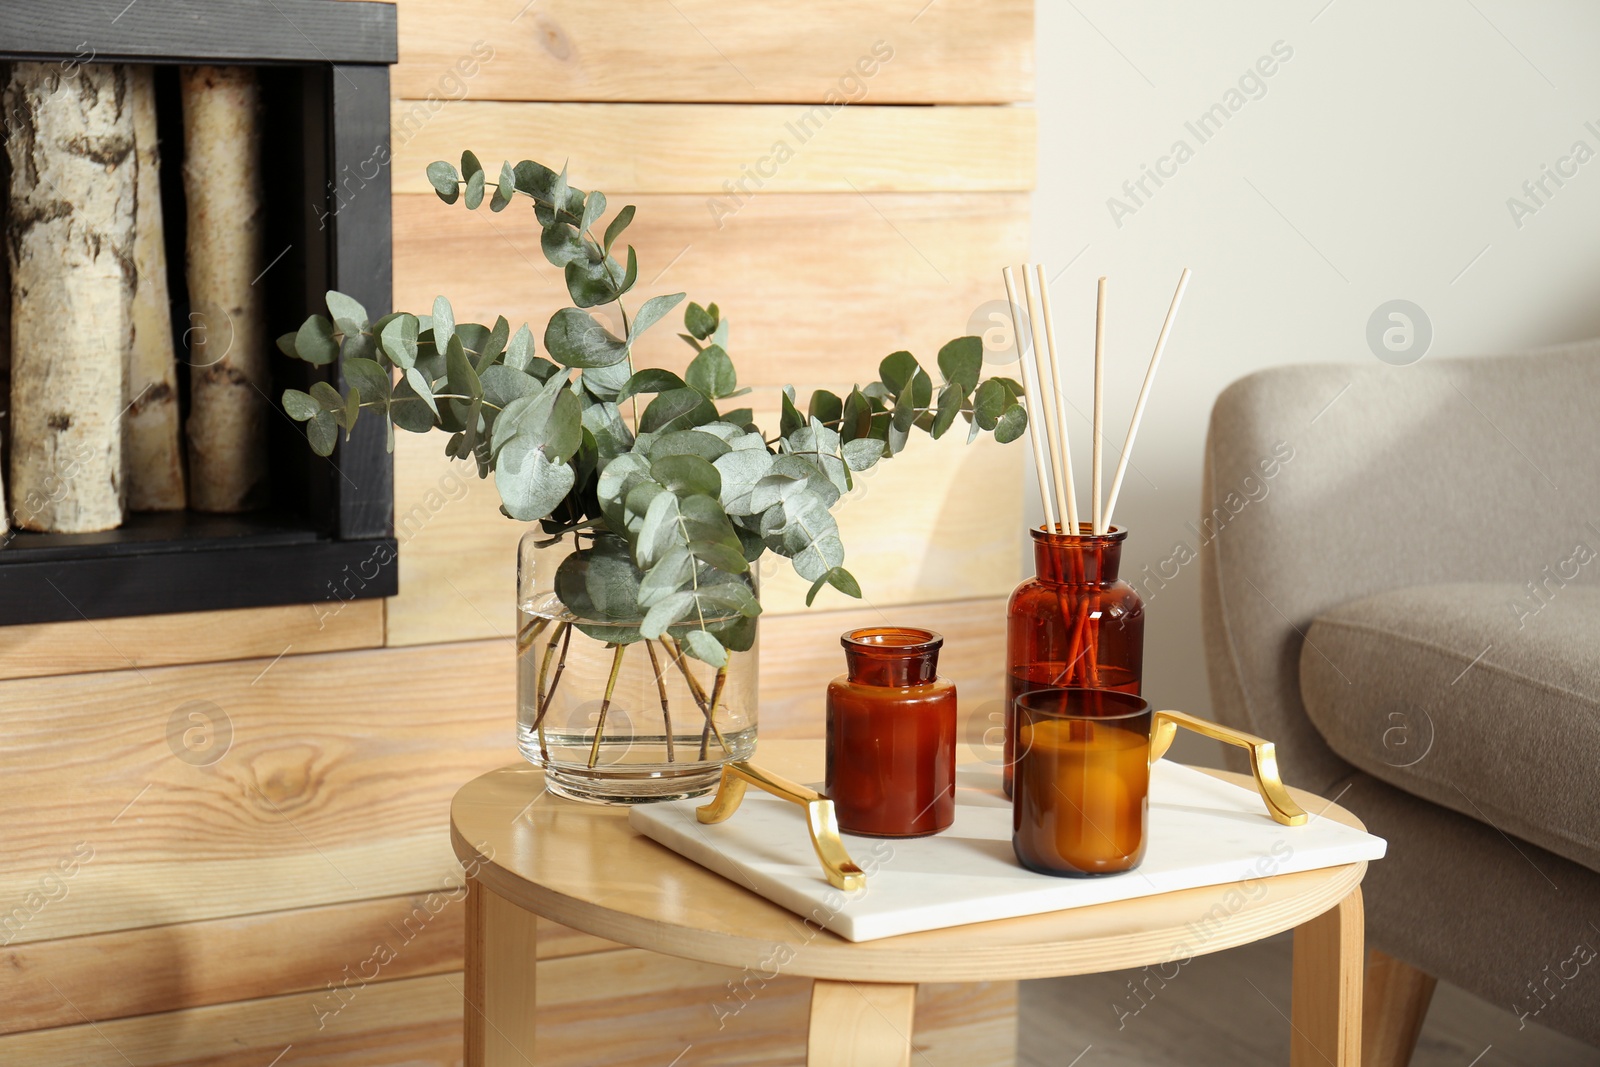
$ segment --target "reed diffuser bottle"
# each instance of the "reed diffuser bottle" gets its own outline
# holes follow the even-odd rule
[[[1020,584],[1008,603],[1007,655],[1008,659],[1004,775],[1006,794],[1011,795],[1014,763],[1019,752],[1015,702],[1020,695],[1039,689],[1062,688],[1102,689],[1139,696],[1142,677],[1144,620],[1143,604],[1134,588],[1117,576],[1126,529],[1114,526],[1104,534],[1094,535],[1089,524],[1082,524],[1076,537],[1040,528],[1032,530],[1036,576]]]
[[[1136,591],[1117,577],[1126,530],[1113,525],[1112,518],[1140,424],[1170,331],[1190,276],[1187,267],[1182,272],[1132,413],[1127,437],[1107,493],[1102,491],[1105,340],[1107,278],[1098,279],[1095,320],[1092,437],[1089,522],[1079,523],[1067,426],[1064,376],[1054,333],[1046,272],[1037,263],[1022,273],[1033,345],[1020,355],[1032,448],[1045,524],[1032,533],[1036,576],[1016,588],[1008,604],[1007,695],[1004,732],[1004,791],[1012,797],[1015,764],[1020,755],[1017,698],[1038,690],[1068,688],[1139,695],[1142,681],[1144,610]],[[1022,337],[1023,318],[1010,266],[1001,271],[1017,337]]]

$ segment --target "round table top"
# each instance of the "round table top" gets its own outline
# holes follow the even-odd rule
[[[640,835],[628,823],[627,808],[576,803],[547,793],[540,769],[521,763],[482,775],[459,790],[452,803],[452,840],[457,856],[482,886],[529,911],[583,932],[656,952],[715,964],[768,969],[780,963],[785,974],[874,982],[993,981],[1093,973],[1182,959],[1256,941],[1305,922],[1334,906],[1358,887],[1365,873],[1365,862],[1260,879],[1248,886],[1218,885],[1025,917],[998,920],[855,943],[802,921],[799,916]],[[756,756],[757,765],[796,781],[818,781],[823,774],[821,741],[765,741]],[[1362,827],[1353,814],[1308,792],[1290,789],[1296,801],[1314,816]],[[1248,777],[1215,770],[1215,775],[1250,786]]]

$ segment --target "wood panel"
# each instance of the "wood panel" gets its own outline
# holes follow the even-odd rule
[[[392,112],[392,181],[395,194],[433,194],[424,170],[435,159],[457,160],[468,147],[497,175],[500,162],[535,158],[554,167],[569,160],[571,184],[584,189],[599,188],[607,194],[675,193],[728,198],[740,187],[766,195],[787,192],[1027,191],[1034,186],[1035,112],[1029,108],[833,106],[827,105],[528,103],[462,101],[432,114],[426,106],[400,100]]]
[[[0,770],[8,787],[0,797],[0,899],[6,940],[13,943],[428,891],[460,874],[447,837],[449,800],[458,786],[479,773],[515,760],[512,651],[508,643],[484,642],[397,650],[385,649],[52,678],[0,682]],[[185,748],[196,732],[208,743]]]
[[[360,991],[339,1014],[318,1028],[320,999],[315,993],[302,993],[102,1022],[93,1022],[0,1037],[0,1062],[25,1067],[246,1067],[393,1067],[398,1064],[455,1067],[461,1063],[461,1006],[459,973],[376,983]]]
[[[960,433],[935,442],[920,434],[903,454],[856,476],[856,487],[835,509],[847,553],[847,564],[863,585],[864,603],[827,588],[820,593],[812,610],[898,605],[1008,595],[1021,569],[1022,449],[985,438],[968,445]],[[443,436],[399,434],[396,452],[396,516],[400,550],[400,594],[388,601],[388,643],[398,645],[510,635],[514,631],[515,559],[517,542],[527,527],[502,516],[493,482],[479,481],[472,466],[442,456]],[[788,559],[769,554],[759,563],[763,608],[768,617],[804,611],[808,583],[796,576]]]
[[[393,74],[396,93],[407,98],[457,99],[633,101],[820,101],[832,95],[878,103],[1010,102],[1032,98],[1034,76],[1032,3],[1021,0],[884,0],[869,5],[843,0],[774,0],[758,5],[718,0],[548,0],[530,8],[525,0],[482,0],[465,19],[456,0],[403,0],[399,8],[400,64]]]
[[[744,385],[805,387],[870,379],[884,355],[907,348],[930,364],[942,343],[972,331],[975,317],[1004,305],[999,269],[1027,257],[1030,201],[1026,194],[903,193],[862,196],[761,194],[718,224],[701,197],[646,195],[613,198],[639,208],[627,236],[639,253],[641,283],[630,308],[651,295],[682,291],[703,305],[716,301],[731,324],[731,352]],[[450,297],[460,321],[528,323],[540,345],[548,318],[569,301],[561,275],[542,258],[536,219],[522,204],[499,215],[445,204],[430,195],[395,198],[395,307],[423,312],[440,293]],[[638,341],[636,363],[681,371],[694,352],[676,336],[682,317],[674,316]]]
[[[461,1062],[462,975],[455,973],[374,983],[360,990],[320,1030],[317,994],[296,994],[0,1037],[0,1062],[26,1067],[67,1064],[78,1067],[225,1067],[391,1067],[395,1064],[455,1066]],[[803,1061],[809,981],[781,976],[758,984],[756,975],[626,949],[547,962],[539,968],[539,1064],[543,1067],[661,1067],[681,1055],[676,1067],[738,1064],[742,1067],[775,1067]],[[918,994],[915,1041],[920,1063],[966,1067],[1010,1067],[1014,1063],[1016,983],[925,987]]]
[[[0,679],[81,673],[376,647],[384,643],[383,600],[329,600],[324,603],[0,627]]]
[[[760,732],[761,739],[824,737],[824,700],[827,681],[843,672],[843,654],[838,637],[849,628],[889,623],[924,626],[943,634],[945,641],[939,663],[940,674],[956,682],[964,727],[960,743],[983,757],[990,751],[984,744],[986,729],[1000,722],[1005,670],[1005,597],[988,599],[826,612],[805,612],[764,620],[761,631]]]
[[[359,986],[376,974],[387,980],[459,970],[461,963],[464,906],[459,889],[440,892],[60,939],[0,949],[0,1002],[7,1006],[0,1020],[0,1034],[75,1024],[85,1015],[99,1021],[293,992]],[[139,975],[137,981],[107,980],[118,973]],[[337,1006],[340,1000],[328,991],[323,1004]]]
[[[99,1021],[288,993],[360,986],[375,975],[385,981],[461,970],[464,907],[455,887],[436,892],[51,940],[0,949],[0,1034],[77,1024],[84,1015]],[[540,918],[537,945],[539,959],[555,959],[623,947]],[[137,972],[138,981],[109,980],[108,976]],[[336,1007],[336,994],[327,994],[323,1007]]]
[[[492,480],[479,480],[475,464],[443,456],[444,435],[397,432],[395,453],[396,535],[399,542],[399,595],[389,599],[386,620],[388,644],[395,646],[509,636],[515,632],[516,554],[518,539],[529,527],[506,518],[499,510],[499,498]]]

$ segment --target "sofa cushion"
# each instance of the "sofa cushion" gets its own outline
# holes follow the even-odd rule
[[[1381,780],[1600,872],[1600,587],[1578,584],[1600,568],[1594,552],[1581,547],[1572,560],[1556,561],[1526,585],[1503,583],[1442,584],[1397,589],[1342,604],[1315,619],[1299,656],[1301,693],[1309,717],[1335,753]]]

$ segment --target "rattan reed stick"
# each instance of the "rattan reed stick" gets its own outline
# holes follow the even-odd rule
[[[1134,410],[1127,435],[1106,502],[1104,522],[1109,529],[1134,443],[1168,337],[1191,274],[1189,268],[1184,268],[1154,349]]]
[[[1057,524],[1051,498],[1048,462],[1043,448],[1042,421],[1039,416],[1038,382],[1036,375],[1030,374],[1029,359],[1022,354],[1023,337],[1012,267],[1003,268],[1002,274],[1013,324],[1013,335],[1018,351],[1024,383],[1026,411],[1029,423],[1028,430],[1034,456],[1041,501],[1045,515],[1047,530],[1054,530]]]

